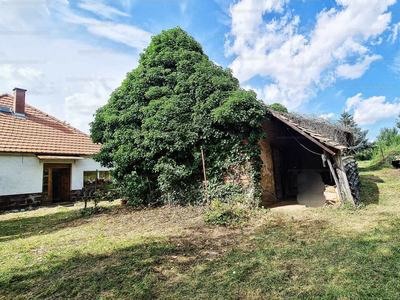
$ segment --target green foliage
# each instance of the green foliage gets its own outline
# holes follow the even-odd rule
[[[374,156],[374,154],[376,151],[376,147],[372,146],[370,148],[357,152],[354,157],[355,157],[356,160],[361,161],[371,160]]]
[[[95,119],[91,126],[91,135],[94,142],[103,144],[101,152],[94,158],[103,165],[114,168],[113,175],[123,194],[133,205],[163,203],[179,204],[196,203],[204,200],[201,148],[204,150],[208,179],[215,184],[223,184],[223,177],[230,167],[238,167],[248,162],[253,166],[251,173],[254,185],[258,185],[260,180],[259,170],[262,164],[257,143],[264,136],[261,129],[261,123],[267,121],[263,104],[257,99],[255,92],[240,90],[238,80],[234,78],[229,70],[224,70],[209,60],[203,51],[201,45],[179,27],[161,33],[151,39],[151,43],[140,56],[139,66],[128,74],[122,85],[113,92],[107,104],[96,112]]]
[[[90,215],[97,212],[96,210],[97,206],[100,201],[107,201],[111,202],[119,198],[120,198],[120,194],[119,190],[114,188],[114,184],[110,184],[106,182],[99,187],[95,187],[95,184],[89,184],[85,186],[82,190],[83,194],[82,198],[83,198],[85,205],[81,212],[84,214],[88,214]],[[90,212],[87,206],[88,201],[94,201],[94,211]]]
[[[373,150],[373,156],[372,161],[374,165],[380,168],[385,167],[392,167],[392,162],[396,157],[400,155],[400,137],[398,129],[394,127],[390,128],[385,127],[380,130],[380,134],[377,137],[376,146]]]
[[[83,209],[80,210],[80,214],[83,216],[88,216],[100,213],[104,213],[112,211],[111,210],[111,209],[106,207],[102,207],[94,206],[95,207],[91,207]]]
[[[343,112],[341,115],[339,122],[345,127],[349,129],[353,132],[354,136],[354,140],[353,145],[350,146],[349,149],[354,154],[367,149],[371,147],[371,144],[367,138],[368,130],[362,130],[355,121],[353,115],[352,115],[347,112]]]
[[[277,103],[275,103],[268,106],[268,108],[270,108],[272,110],[283,113],[288,113],[288,111],[286,107],[281,104]]]
[[[391,128],[385,127],[380,130],[379,136],[378,134],[377,139],[377,145],[383,147],[388,147],[398,145],[400,145],[400,137],[398,129],[395,127]]]
[[[203,216],[203,218],[206,224],[231,227],[236,226],[240,226],[244,225],[248,222],[249,218],[249,210],[244,206],[234,202],[230,203],[225,203],[218,201],[212,201],[210,206]]]

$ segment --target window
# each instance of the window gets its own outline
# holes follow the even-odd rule
[[[96,179],[97,177],[96,171],[84,171],[84,181],[92,180],[90,181],[92,181]]]
[[[99,175],[98,178],[101,179],[105,180],[109,180],[111,179],[110,172],[108,171],[99,171]]]
[[[111,183],[112,181],[109,171],[84,171],[84,185],[90,185],[95,183],[96,181],[96,185],[100,185],[106,182]]]

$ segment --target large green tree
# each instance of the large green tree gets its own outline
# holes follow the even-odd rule
[[[354,119],[353,115],[352,115],[345,111],[341,115],[339,122],[345,127],[349,129],[353,132],[354,136],[354,141],[352,145],[348,148],[354,153],[358,152],[366,149],[370,147],[371,144],[367,138],[368,130],[362,130],[362,128],[358,126],[358,125]]]
[[[145,204],[157,201],[180,203],[196,202],[203,198],[201,185],[203,181],[201,149],[204,150],[208,177],[210,184],[219,185],[232,166],[240,169],[244,166],[252,165],[254,185],[259,182],[258,174],[261,163],[257,143],[262,136],[261,123],[266,120],[264,105],[258,100],[254,92],[241,89],[238,82],[229,69],[225,70],[211,61],[204,53],[201,45],[179,27],[161,33],[153,37],[150,44],[140,56],[139,66],[127,75],[121,86],[114,91],[106,105],[97,110],[94,121],[91,125],[92,141],[103,144],[101,152],[94,158],[105,166],[114,168],[113,175],[126,197],[138,204]]]

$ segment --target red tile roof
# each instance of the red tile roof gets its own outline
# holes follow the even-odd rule
[[[92,143],[90,136],[59,120],[25,103],[25,111],[27,118],[20,117],[7,113],[0,113],[0,152],[13,153],[57,154],[70,155],[93,155],[100,151],[101,145]],[[0,106],[12,108],[13,104],[13,96],[6,94],[0,95]]]

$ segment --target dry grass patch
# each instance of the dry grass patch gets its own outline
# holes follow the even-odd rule
[[[371,170],[366,168],[361,174],[365,179],[362,197],[366,200],[366,207],[357,210],[328,208],[295,210],[274,210],[256,216],[243,229],[206,226],[202,220],[202,207],[167,207],[137,209],[104,203],[109,209],[98,215],[82,216],[78,210],[83,206],[45,208],[23,213],[0,215],[0,299],[228,299],[400,299],[400,235],[400,180],[393,169]]]

